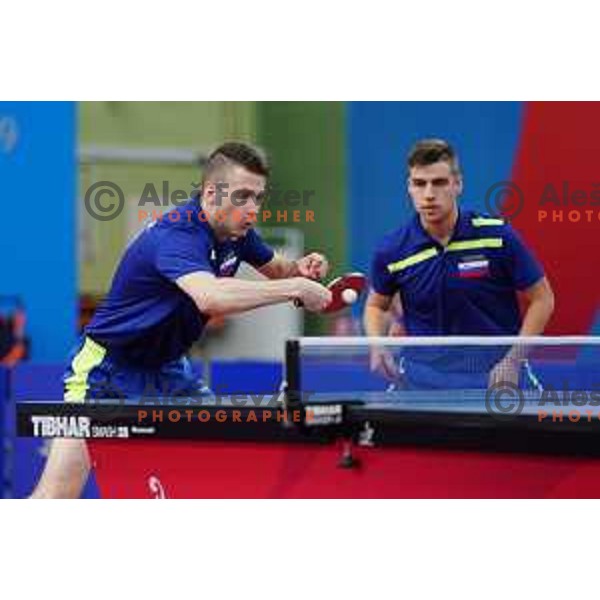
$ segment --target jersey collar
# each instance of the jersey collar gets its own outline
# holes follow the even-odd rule
[[[458,208],[458,217],[452,234],[449,241],[460,239],[468,236],[470,229],[471,218],[470,217],[469,211],[464,211]],[[431,243],[440,246],[440,243],[431,236],[424,228],[421,222],[418,214],[414,215],[412,231],[415,242],[420,243]]]

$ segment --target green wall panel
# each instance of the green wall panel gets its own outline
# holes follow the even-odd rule
[[[257,134],[259,143],[270,153],[273,166],[273,185],[280,189],[316,192],[311,197],[309,209],[314,211],[315,221],[287,225],[300,228],[304,234],[306,251],[321,250],[329,257],[332,265],[332,274],[339,274],[347,271],[347,239],[345,141],[345,107],[343,102],[262,102],[257,104]],[[331,322],[331,317],[319,317],[307,314],[306,332],[310,334],[325,333]]]

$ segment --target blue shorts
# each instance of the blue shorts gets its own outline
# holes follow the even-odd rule
[[[64,391],[64,400],[71,402],[83,402],[87,399],[96,398],[112,398],[133,399],[145,397],[191,396],[210,395],[211,393],[186,357],[166,363],[157,369],[145,369],[116,362],[111,356],[108,350],[87,336],[82,336],[69,358],[69,364],[63,375]]]

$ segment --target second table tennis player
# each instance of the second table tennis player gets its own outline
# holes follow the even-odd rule
[[[368,336],[387,336],[391,323],[396,330],[399,324],[394,323],[394,298],[399,295],[402,314],[402,333],[411,336],[463,336],[538,335],[543,332],[553,312],[554,299],[551,287],[541,266],[512,227],[503,220],[459,208],[458,199],[464,187],[458,159],[452,147],[445,141],[432,139],[418,142],[408,156],[408,189],[416,214],[407,224],[385,237],[377,249],[372,260],[371,289],[365,306],[364,325]],[[405,368],[387,349],[379,347],[372,350],[370,367],[394,382],[412,384],[417,387],[474,387],[506,381],[517,383],[521,366],[527,363],[516,348],[465,351],[465,348],[439,350],[413,349],[409,368]],[[524,296],[527,306],[522,315],[519,306],[519,293]],[[476,371],[486,379],[471,377]]]

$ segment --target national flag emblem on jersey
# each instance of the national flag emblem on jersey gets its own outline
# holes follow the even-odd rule
[[[229,276],[235,273],[236,268],[238,260],[236,254],[229,254],[224,261],[220,266],[219,271],[219,276]]]
[[[489,276],[489,260],[483,256],[473,256],[469,257],[460,258],[458,265],[458,276],[461,278],[481,278]]]

